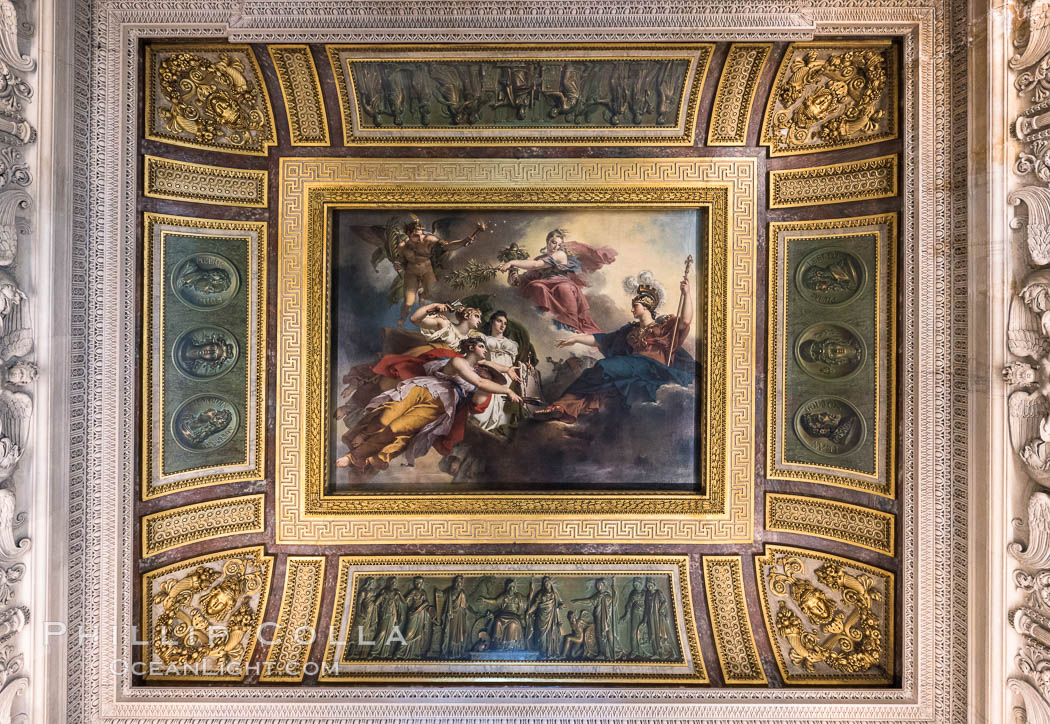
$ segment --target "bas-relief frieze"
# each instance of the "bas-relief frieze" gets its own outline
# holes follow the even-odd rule
[[[673,47],[608,45],[598,48],[570,45],[526,47],[512,54],[497,46],[455,50],[439,46],[415,45],[405,54],[361,46],[327,46],[327,50],[341,100],[345,144],[463,144],[472,140],[498,144],[577,145],[691,145],[696,131],[698,106],[713,48],[712,44]]]
[[[331,671],[322,680],[362,679],[417,680],[466,678],[483,681],[602,679],[606,681],[705,682],[707,678],[697,644],[685,558],[585,557],[567,561],[508,556],[502,559],[410,559],[383,561],[342,558],[336,604],[325,655]]]

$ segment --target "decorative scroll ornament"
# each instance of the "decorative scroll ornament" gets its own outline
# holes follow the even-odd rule
[[[896,135],[895,91],[896,87],[896,53],[891,45],[813,45],[795,44],[789,50],[781,66],[766,114],[761,142],[770,146],[772,155],[803,153],[870,143]]]
[[[0,488],[0,559],[14,559],[31,547],[31,540],[24,537],[16,542],[14,528],[25,522],[25,513],[16,513],[16,501],[14,493],[6,488]]]
[[[1009,65],[1019,72],[1014,84],[1022,98],[1022,109],[1013,126],[1021,148],[1014,170],[1021,176],[1033,176],[1040,185],[1026,185],[1012,191],[1007,199],[1018,211],[1023,204],[1027,216],[1016,215],[1010,226],[1023,232],[1030,266],[1010,305],[1007,335],[1008,350],[1015,358],[1002,369],[1004,382],[1011,388],[1008,403],[1011,446],[1023,462],[1028,476],[1043,486],[1050,486],[1050,267],[1050,194],[1050,161],[1050,0],[1035,0],[1017,7],[1022,20],[1027,20],[1027,36],[1015,39],[1020,52],[1012,58]],[[1021,566],[1014,573],[1014,581],[1023,604],[1012,612],[1011,623],[1023,641],[1015,659],[1020,675],[1008,678],[1007,687],[1021,698],[1024,719],[1031,724],[1050,724],[1050,520],[1050,494],[1039,491],[1029,497],[1027,511],[1028,544],[1013,542],[1006,548]]]
[[[859,562],[810,550],[767,545],[766,555],[756,558],[761,603],[777,660],[786,683],[824,684],[852,682],[883,683],[892,680],[892,616],[893,574]]]
[[[265,114],[259,109],[255,88],[249,85],[243,74],[244,66],[238,59],[223,54],[218,64],[188,53],[181,53],[162,61],[159,72],[162,92],[171,104],[169,108],[161,108],[161,114],[167,121],[167,130],[174,133],[187,132],[193,135],[198,142],[212,144],[223,141],[235,146],[246,146],[265,128]]]
[[[28,296],[22,291],[14,277],[8,272],[0,270],[0,362],[6,362],[13,357],[25,356],[30,353],[33,347],[33,338],[29,322],[31,318],[28,308]]]
[[[776,630],[791,643],[790,659],[812,674],[816,662],[824,662],[836,670],[846,673],[865,672],[877,664],[882,654],[882,640],[878,619],[871,614],[872,603],[882,598],[869,575],[849,575],[838,565],[826,563],[815,570],[818,582],[841,595],[841,604],[837,604],[822,590],[799,575],[805,573],[805,566],[799,558],[787,557],[776,560],[781,570],[770,571],[769,578],[770,590],[778,596],[790,595],[806,618],[806,623],[781,600],[777,609]]]
[[[26,217],[33,212],[33,200],[24,190],[16,189],[0,192],[0,266],[10,266],[14,261],[16,256],[19,234],[25,234],[30,230]],[[6,167],[0,167],[0,183],[4,180]],[[20,226],[16,223],[20,218],[23,222]]]
[[[154,676],[199,677],[239,680],[246,674],[245,666],[254,649],[257,630],[261,622],[272,572],[272,558],[263,556],[260,547],[227,552],[172,565],[144,575],[143,591],[147,599],[145,628],[149,643],[148,657]]]
[[[29,56],[23,55],[18,51],[18,22],[17,13],[14,3],[10,0],[0,0],[0,59],[16,71],[25,72],[34,70],[37,62]]]
[[[153,139],[183,145],[241,153],[264,154],[269,146],[276,142],[272,112],[257,63],[250,50],[242,46],[168,46],[152,45],[147,48],[147,136]]]
[[[1030,497],[1028,504],[1028,516],[1029,538],[1027,546],[1017,542],[1009,543],[1008,552],[1012,555],[1024,566],[1035,569],[1050,568],[1050,497],[1047,493],[1037,492]]]
[[[1030,475],[1040,483],[1050,485],[1050,353],[1050,269],[1036,269],[1024,279],[1010,307],[1008,327],[1008,348],[1013,355],[1028,359],[1011,362],[1003,370],[1003,379],[1015,389],[1008,397],[1009,424],[1012,446],[1025,464]],[[1033,230],[1030,216],[1029,231]],[[1034,198],[1033,194],[1026,194],[1027,198]]]
[[[30,354],[33,347],[27,296],[12,271],[0,269],[0,482],[3,486],[0,490],[0,724],[28,719],[29,714],[20,711],[19,702],[29,687],[20,640],[30,618],[30,609],[16,602],[27,570],[26,565],[18,560],[31,548],[30,538],[16,536],[16,529],[26,522],[26,514],[18,512],[17,483],[13,477],[28,442],[33,400],[24,390],[36,381],[39,369],[32,361],[17,358]],[[36,130],[24,116],[25,105],[33,96],[33,88],[21,74],[36,69],[35,59],[18,51],[18,32],[28,27],[19,23],[18,12],[12,0],[0,0],[0,267],[10,267],[17,261],[19,236],[31,232],[30,219],[35,211],[32,197],[26,191],[34,179],[20,147],[36,141]]]

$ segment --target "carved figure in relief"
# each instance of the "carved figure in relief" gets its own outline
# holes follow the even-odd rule
[[[32,362],[24,360],[20,360],[8,366],[4,371],[5,376],[3,381],[18,386],[27,386],[35,382],[39,374],[37,366]]]
[[[825,438],[836,444],[843,444],[852,433],[856,420],[851,417],[847,417],[827,411],[820,411],[803,415],[801,421],[802,426],[809,435],[819,438]]]
[[[428,126],[431,112],[432,78],[423,65],[388,63],[360,63],[352,64],[352,71],[359,96],[361,110],[369,117],[375,126],[383,126],[383,116],[389,116],[395,126],[403,126],[408,114],[413,114],[421,126]]]
[[[14,472],[23,454],[28,439],[29,425],[33,407],[32,400],[28,394],[0,388],[0,482],[6,481]]]
[[[233,420],[233,416],[229,410],[209,408],[196,415],[189,415],[183,416],[178,420],[176,430],[180,437],[195,447],[200,447],[211,437],[225,430]]]
[[[478,600],[495,605],[488,633],[489,646],[494,649],[525,649],[525,617],[530,601],[525,595],[518,592],[514,579],[507,578],[504,591],[500,596],[492,599],[481,596]]]
[[[509,65],[502,65],[498,67],[498,89],[495,102],[490,106],[494,109],[504,107],[508,107],[513,110],[518,120],[524,120],[536,101],[540,91],[540,79],[542,72],[538,63],[521,63]]]
[[[1050,482],[1050,358],[1050,269],[1036,269],[1024,279],[1010,308],[1008,332],[1008,347],[1013,355],[1033,360],[1036,364],[1018,360],[1003,368],[1004,380],[1016,388],[1008,397],[1010,435],[1013,447],[1036,479],[1045,484]]]
[[[457,575],[450,586],[443,591],[443,607],[441,615],[442,636],[441,647],[441,653],[443,657],[451,659],[463,658],[467,653],[469,633],[469,627],[467,616],[469,610],[467,596],[464,586],[464,579],[463,575]]]
[[[599,578],[594,581],[595,592],[590,596],[582,598],[573,598],[572,602],[586,602],[592,604],[592,616],[594,632],[598,653],[601,658],[608,659],[615,659],[614,629],[613,624],[615,601],[614,591],[609,590],[607,579]]]
[[[176,342],[173,349],[174,362],[177,368],[194,379],[207,379],[219,376],[226,371],[235,363],[238,353],[237,345],[233,337],[224,330],[207,327],[193,330],[182,335]]]
[[[861,357],[861,350],[855,340],[835,333],[831,333],[821,339],[805,340],[799,349],[802,357],[805,361],[822,364],[829,374],[838,369],[855,363]]]
[[[642,632],[645,621],[645,608],[646,598],[645,583],[642,578],[634,578],[632,584],[632,589],[629,593],[624,605],[624,610],[620,618],[620,623],[627,619],[629,637],[627,654],[633,658],[642,657]]]
[[[20,288],[12,275],[4,270],[0,270],[0,342],[0,362],[29,354],[33,347],[33,340],[29,322],[28,297]]]
[[[597,638],[595,631],[597,627],[593,624],[587,624],[583,617],[582,612],[570,610],[567,615],[570,632],[564,638],[564,642],[560,658],[586,658],[591,659],[599,656]]]
[[[201,267],[196,260],[189,260],[178,278],[177,284],[179,289],[190,289],[201,295],[207,296],[220,294],[230,288],[232,281],[231,275],[225,269]]]
[[[484,95],[483,87],[484,77],[483,66],[465,63],[431,64],[429,70],[443,113],[449,124],[454,126],[475,124],[479,121]]]
[[[397,652],[397,658],[417,659],[425,657],[430,650],[433,634],[433,626],[437,612],[424,587],[424,579],[418,576],[413,579],[412,588],[403,595],[405,610],[402,636],[404,640]]]
[[[377,621],[376,632],[371,652],[371,658],[389,658],[394,654],[397,646],[404,640],[401,634],[402,609],[406,602],[404,596],[395,586],[396,577],[391,576],[386,579],[383,587],[376,596],[375,602]]]
[[[815,292],[826,294],[854,294],[860,286],[862,272],[855,265],[852,255],[839,254],[827,260],[825,265],[811,264],[803,270],[802,281],[804,287]]]
[[[559,611],[563,603],[554,586],[553,579],[545,575],[541,581],[540,589],[533,595],[526,613],[530,648],[538,652],[542,658],[554,658],[561,652],[563,635],[560,628]]]
[[[359,585],[359,589],[354,610],[354,618],[351,629],[349,645],[354,656],[360,658],[367,655],[373,642],[377,640],[375,636],[378,622],[376,601],[378,596],[375,586],[375,579],[371,577],[363,577]]]
[[[653,579],[647,577],[645,587],[645,594],[642,623],[646,632],[650,658],[664,658],[670,655],[673,650],[670,640],[669,624],[670,620],[670,612],[666,595],[658,589]]]

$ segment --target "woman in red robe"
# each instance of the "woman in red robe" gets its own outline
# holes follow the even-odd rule
[[[551,312],[556,328],[582,334],[589,334],[601,331],[590,315],[588,302],[583,292],[586,282],[580,277],[580,273],[590,273],[614,261],[617,252],[609,247],[593,247],[577,242],[566,242],[566,230],[556,228],[547,235],[545,252],[532,260],[515,260],[503,263],[498,267],[500,271],[511,271],[510,282],[518,286],[520,295],[531,302],[542,312]],[[518,270],[526,272],[516,277]]]

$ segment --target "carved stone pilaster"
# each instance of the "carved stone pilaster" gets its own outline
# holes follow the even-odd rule
[[[1011,622],[1016,632],[1021,636],[1022,644],[1016,657],[1017,666],[1023,676],[1010,678],[1007,683],[1010,689],[1021,697],[1027,722],[1050,724],[1050,623],[1050,496],[1038,491],[1029,498],[1027,525],[1030,531],[1027,545],[1015,542],[1008,549],[1022,566],[1015,573],[1015,583],[1020,591],[1027,594],[1023,604],[1012,612]]]
[[[28,442],[33,406],[32,387],[39,373],[35,362],[25,358],[34,348],[25,263],[32,250],[31,218],[36,208],[30,191],[33,178],[25,147],[35,141],[38,133],[29,115],[34,92],[32,74],[37,64],[32,54],[23,54],[22,50],[35,44],[30,42],[32,2],[16,6],[11,0],[0,0],[0,268],[0,416],[0,724],[25,719],[31,715],[25,695],[30,683],[26,661],[33,659],[25,629],[29,626],[31,612],[27,605],[32,571],[24,560],[32,542],[22,532],[28,525],[26,513],[32,488],[27,478],[17,473]]]
[[[1050,0],[1032,0],[1019,6],[1022,21],[1014,41],[1018,51],[1008,64],[1017,74],[1013,84],[1020,95],[1019,111],[1012,125],[1020,149],[1014,169],[1019,177],[1007,199],[1015,214],[1010,226],[1023,232],[1024,268],[1015,275],[1016,292],[1009,307],[1007,347],[1013,358],[1002,372],[1010,392],[1007,396],[1011,447],[1023,463],[1028,479],[1040,486],[1050,487]],[[1025,722],[1050,724],[1050,504],[1050,494],[1038,490],[1028,497],[1026,520],[1021,522],[1028,532],[1026,542],[1014,541],[1007,549],[1018,563],[1013,579],[1021,604],[1011,612],[1010,622],[1022,641],[1014,661],[1020,673],[1008,679],[1007,687],[1019,697]]]

